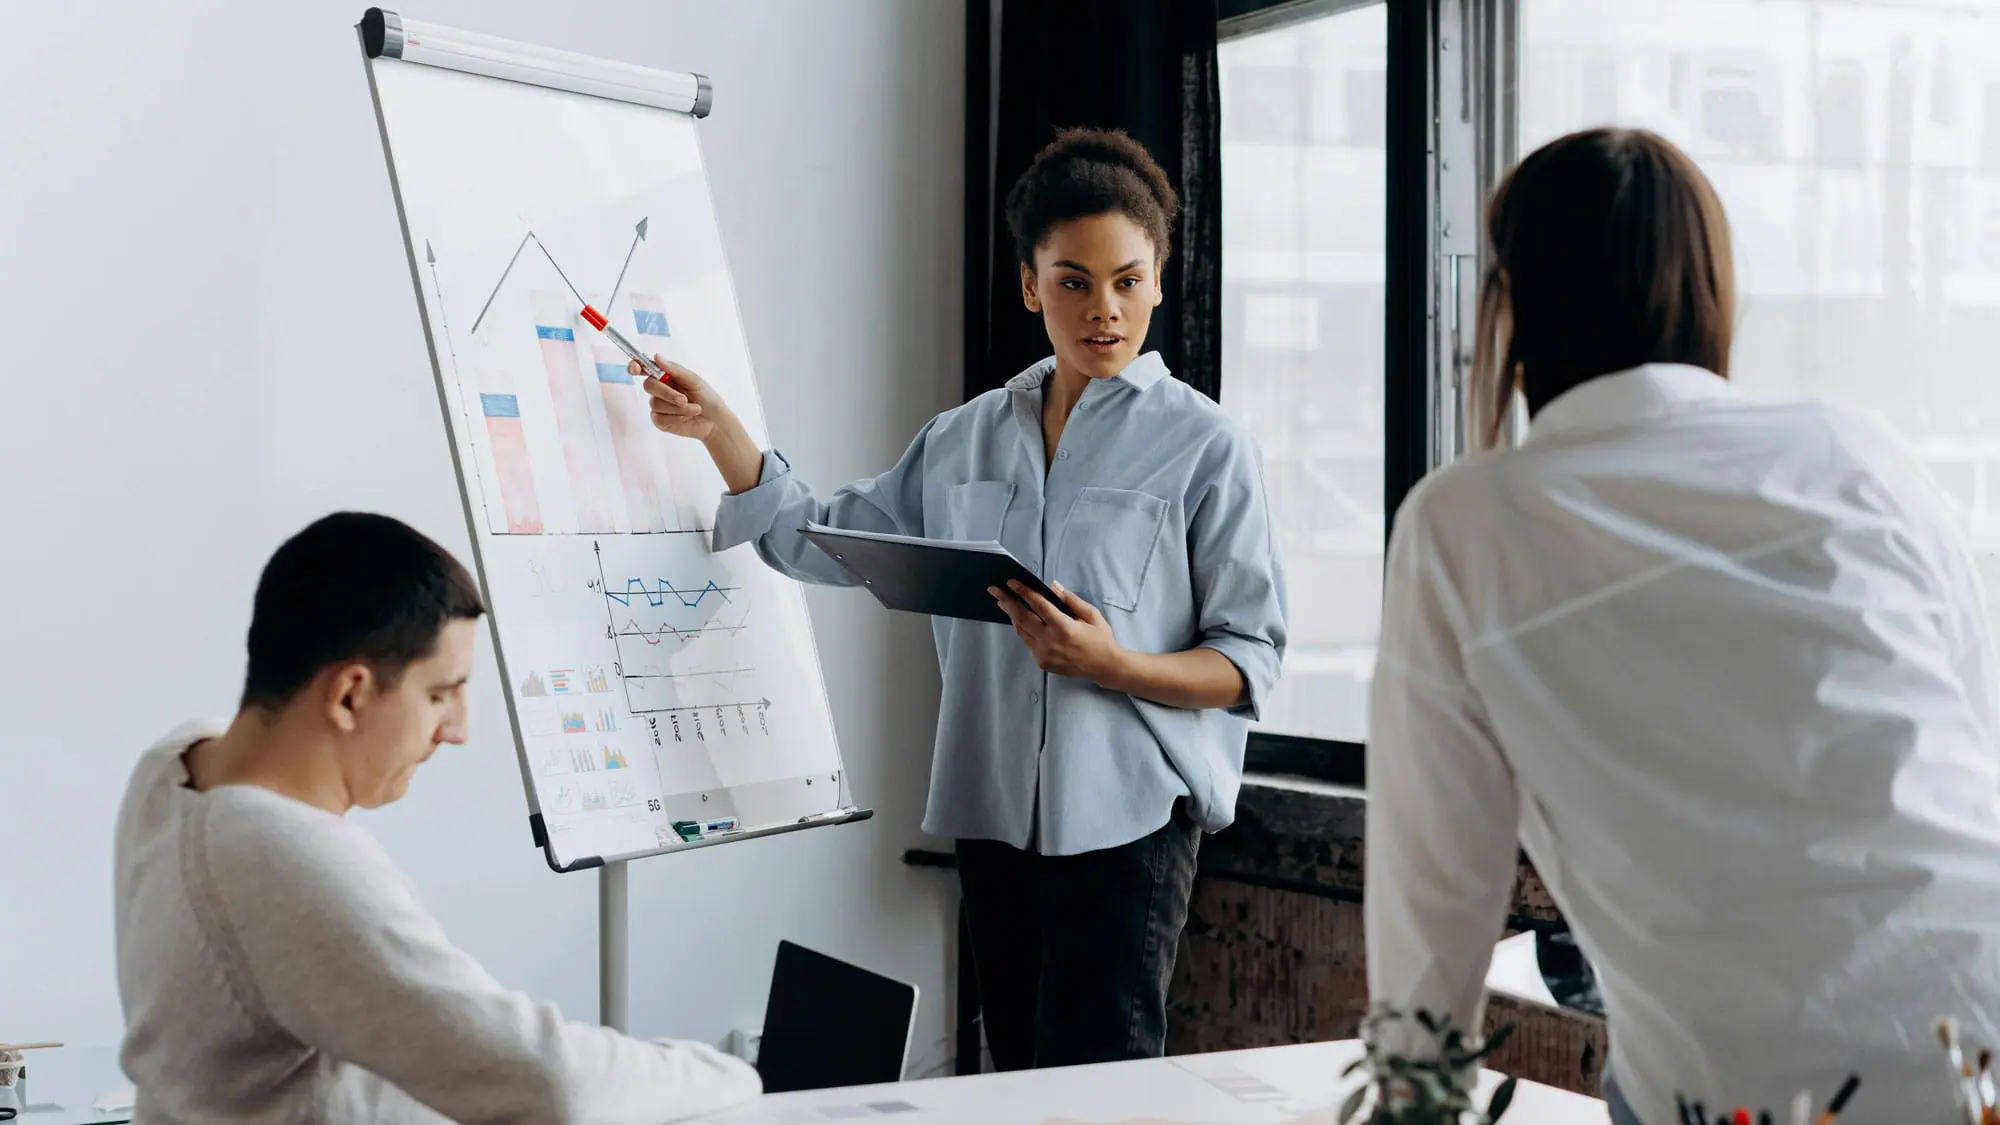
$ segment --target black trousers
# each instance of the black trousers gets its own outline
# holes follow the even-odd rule
[[[1166,998],[1192,890],[1200,831],[1177,807],[1170,822],[1155,833],[1123,846],[1072,856],[1043,856],[992,841],[960,840],[956,848],[986,1037],[997,1070],[1014,1070],[1160,1057],[1165,1052]]]

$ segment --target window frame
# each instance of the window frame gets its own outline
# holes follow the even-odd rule
[[[1402,501],[1427,472],[1463,453],[1467,435],[1461,407],[1483,247],[1478,238],[1478,202],[1513,156],[1518,12],[1516,0],[1217,0],[1219,41],[1384,3],[1388,25],[1385,143],[1384,444],[1384,553]],[[1246,751],[1246,773],[1298,775],[1354,787],[1366,786],[1365,742],[1251,730]],[[1221,374],[1219,395],[1227,395],[1227,375]]]

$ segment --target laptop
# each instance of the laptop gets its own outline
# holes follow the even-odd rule
[[[904,1077],[918,996],[918,987],[870,971],[788,941],[779,943],[756,1065],[768,1093],[899,1082]]]

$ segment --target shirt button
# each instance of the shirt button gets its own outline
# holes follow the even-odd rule
[[[1039,702],[1040,698],[1040,692],[1030,692],[1030,702]]]
[[[1086,402],[1079,402],[1077,405],[1077,409],[1088,409],[1090,403]]]
[[[1067,460],[1070,455],[1068,450],[1059,450],[1056,456],[1058,460]]]

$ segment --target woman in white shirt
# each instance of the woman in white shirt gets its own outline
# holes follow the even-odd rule
[[[1980,1043],[2000,1038],[2000,787],[1993,652],[1972,554],[1922,467],[1877,423],[1824,405],[1753,405],[1726,382],[1734,300],[1727,221],[1714,191],[1687,156],[1651,133],[1597,129],[1558,140],[1524,160],[1495,193],[1488,216],[1493,262],[1482,299],[1479,369],[1487,444],[1498,445],[1500,408],[1521,393],[1532,421],[1518,448],[1480,452],[1424,480],[1400,510],[1392,537],[1368,757],[1367,924],[1372,999],[1475,1024],[1514,878],[1518,837],[1597,969],[1611,1029],[1606,1091],[1615,1122],[1675,1122],[1677,1093],[1710,1105],[1783,1107],[1803,1087],[1825,1100],[1851,1069],[1865,1079],[1848,1116],[1915,1123],[1957,1120],[1932,1017],[1954,1012]]]

